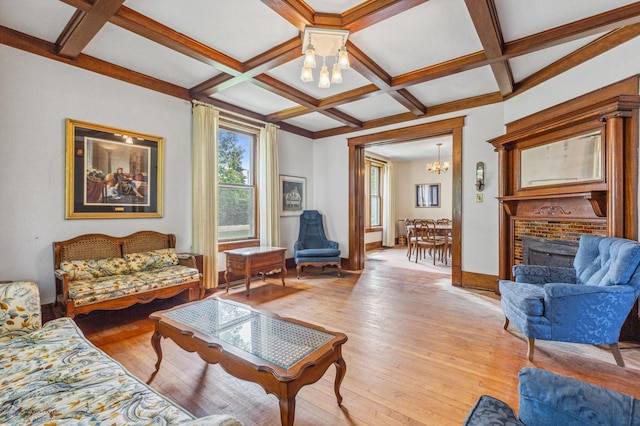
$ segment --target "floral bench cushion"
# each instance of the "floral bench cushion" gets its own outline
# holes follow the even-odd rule
[[[152,251],[127,254],[124,257],[133,272],[145,271],[155,269],[162,268],[167,266],[178,265],[179,261],[177,254],[174,248],[167,249],[161,249]]]
[[[155,391],[129,373],[119,364],[90,343],[70,318],[61,318],[49,322],[42,328],[31,333],[0,343],[0,424],[71,424],[184,425],[188,424],[227,425],[239,425],[230,416],[218,415],[194,420],[192,415]]]
[[[40,305],[39,290],[37,286],[34,282],[23,281],[0,284],[0,341],[8,340],[14,337],[26,334],[38,329],[41,327]]]
[[[194,281],[199,279],[199,273],[197,269],[181,265],[178,265],[125,275],[117,275],[85,280],[70,281],[69,296],[74,302],[74,306],[78,306],[150,290],[167,287]]]
[[[107,258],[103,259],[78,260],[68,261],[61,262],[60,269],[64,272],[68,274],[70,281],[81,280],[85,280],[117,275],[125,275],[130,273],[129,263],[123,258]]]
[[[80,306],[133,294],[195,281],[199,280],[199,273],[197,269],[179,265],[179,259],[174,248],[127,254],[122,258],[112,258],[85,260],[65,261],[60,263],[60,270],[69,276],[69,298],[73,300],[75,306]]]

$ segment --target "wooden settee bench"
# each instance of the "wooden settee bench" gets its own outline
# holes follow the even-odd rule
[[[165,234],[153,231],[141,231],[124,237],[116,237],[103,234],[84,234],[68,240],[53,243],[56,287],[56,298],[55,307],[56,313],[70,317],[95,310],[113,310],[125,308],[138,303],[148,303],[155,299],[172,297],[184,291],[189,291],[189,301],[197,300],[203,298],[202,274],[198,271],[196,260],[193,255],[181,255],[175,252],[176,238],[174,234]]]

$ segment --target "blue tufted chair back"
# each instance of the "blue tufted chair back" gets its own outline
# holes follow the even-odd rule
[[[640,263],[640,242],[617,238],[582,235],[578,251],[574,260],[574,268],[576,272],[576,282],[580,284],[597,286],[630,285],[634,287],[636,291],[640,290],[640,274],[635,273]]]
[[[300,217],[300,224],[298,240],[304,242],[304,249],[313,249],[328,248],[328,239],[326,238],[323,226],[322,215],[316,210],[304,210]]]

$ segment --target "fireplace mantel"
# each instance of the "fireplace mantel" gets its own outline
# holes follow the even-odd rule
[[[574,220],[606,218],[606,191],[588,191],[586,192],[575,192],[534,195],[515,195],[498,197],[507,215],[512,216],[524,216],[537,215],[537,218],[546,219],[560,219]],[[588,203],[590,210],[583,207]]]
[[[502,207],[499,212],[499,279],[512,279],[512,266],[521,261],[521,234],[516,244],[515,226],[531,222],[548,226],[550,236],[554,234],[552,228],[570,229],[569,234],[561,237],[578,240],[581,232],[637,239],[638,171],[638,148],[640,95],[639,76],[636,75],[588,94],[507,124],[507,133],[489,141],[498,153],[499,167],[498,199]],[[536,225],[536,234],[545,232]],[[571,166],[563,167],[560,158]],[[594,171],[583,176],[583,170],[589,172],[591,167]],[[526,170],[520,163],[526,159]],[[545,239],[547,235],[534,235]]]

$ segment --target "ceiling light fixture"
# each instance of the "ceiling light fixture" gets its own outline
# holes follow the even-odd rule
[[[332,29],[312,27],[306,27],[303,34],[302,52],[304,55],[304,60],[300,78],[304,82],[313,82],[313,76],[312,69],[316,68],[316,55],[323,57],[323,65],[320,72],[318,88],[329,88],[331,83],[342,83],[342,75],[341,70],[350,68],[348,53],[346,47],[346,42],[349,34],[349,30]],[[335,57],[335,60],[330,79],[326,63],[326,56]]]
[[[438,151],[438,159],[436,162],[432,163],[428,163],[426,167],[426,170],[430,172],[434,172],[438,174],[442,172],[446,172],[449,168],[451,164],[447,161],[441,163],[440,156],[440,150],[442,143],[437,143]]]

